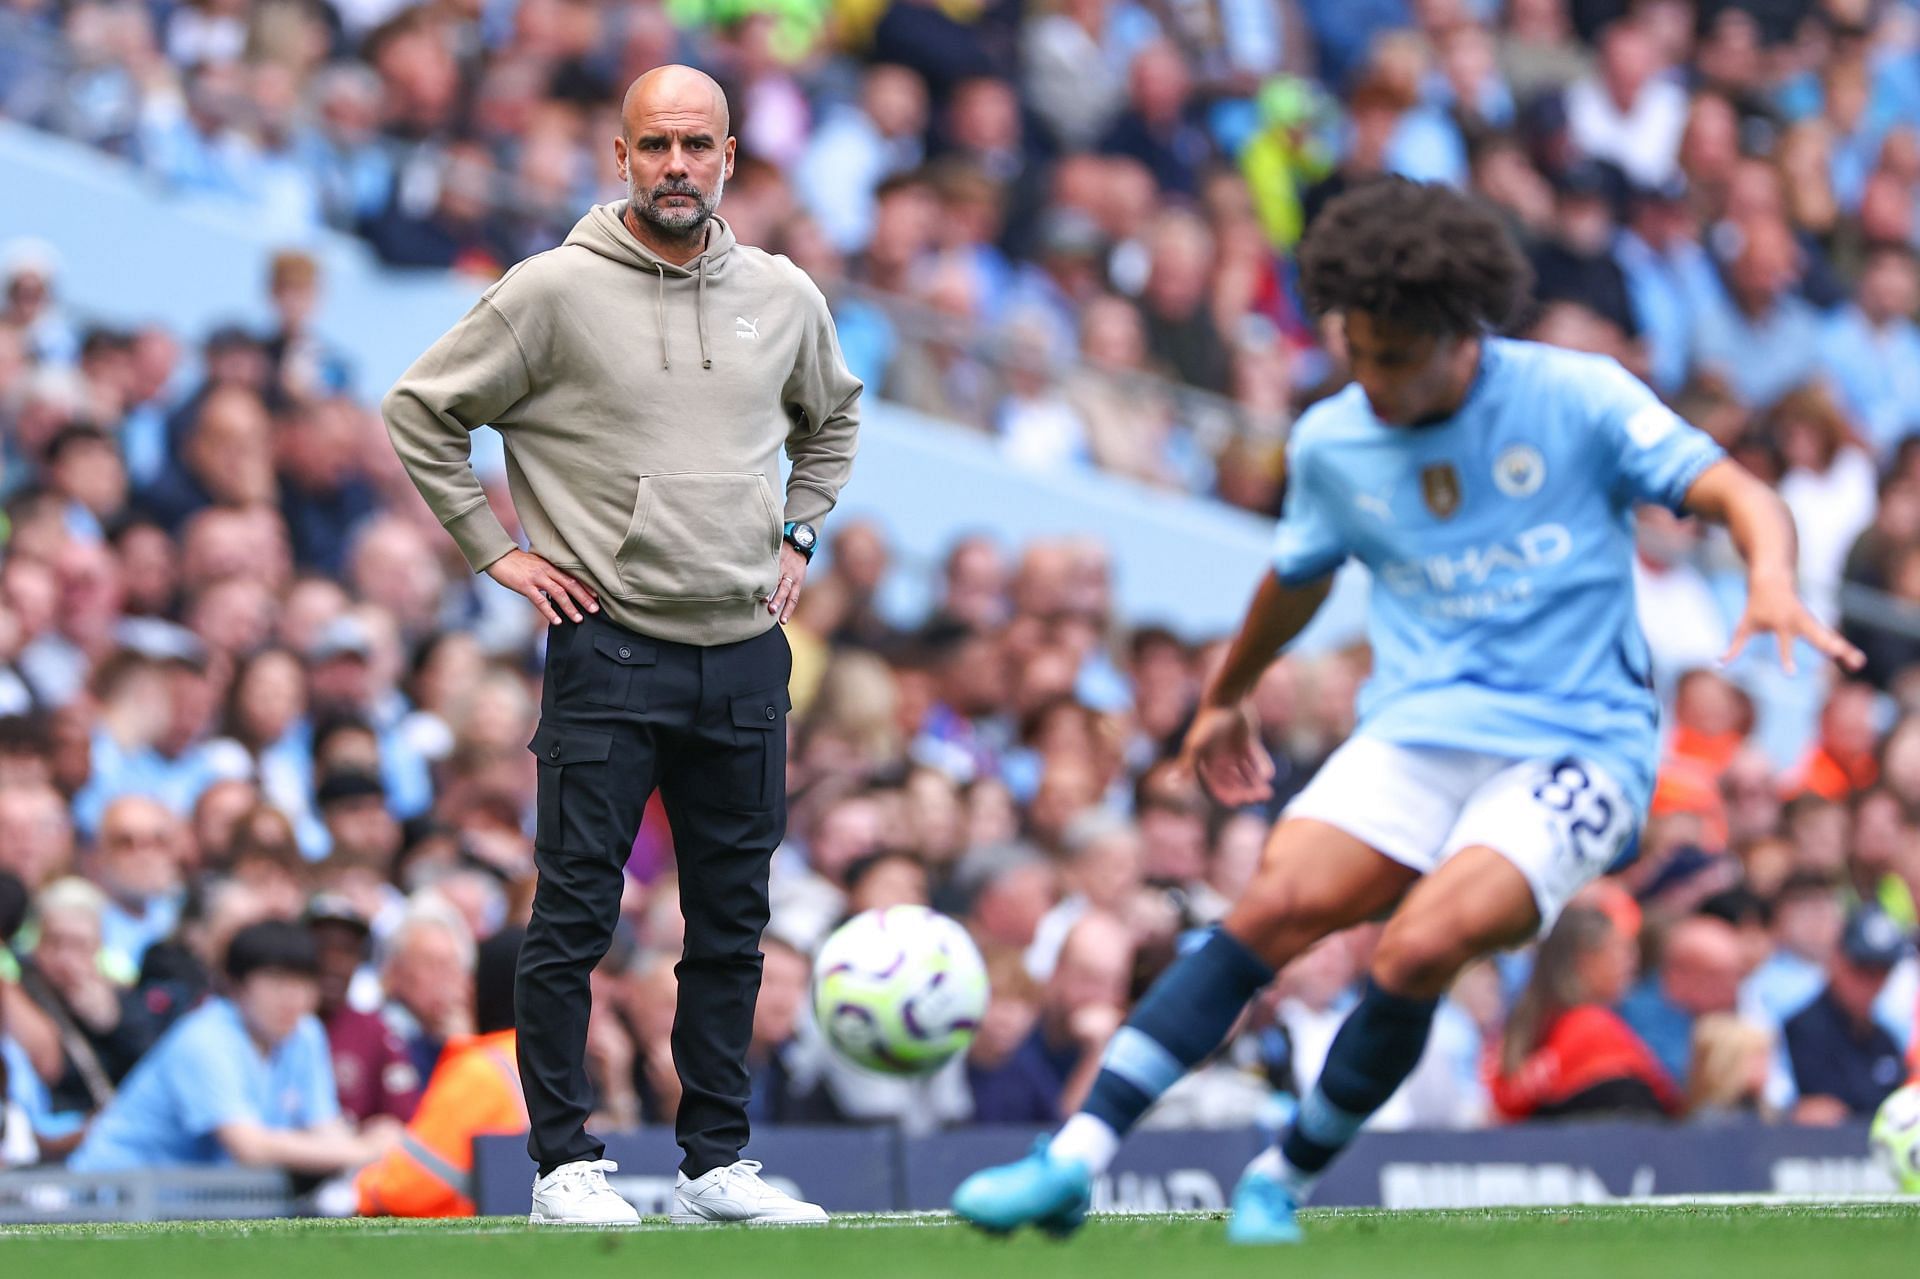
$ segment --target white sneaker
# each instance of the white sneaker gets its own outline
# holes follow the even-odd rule
[[[815,1204],[799,1201],[761,1180],[761,1162],[753,1160],[742,1160],[710,1171],[697,1179],[689,1179],[683,1172],[677,1173],[671,1222],[678,1224],[695,1224],[711,1222],[746,1222],[756,1224],[825,1224],[829,1218],[823,1209]]]
[[[567,1162],[533,1183],[530,1224],[583,1224],[613,1226],[638,1225],[641,1214],[606,1182],[605,1173],[617,1171],[617,1164],[611,1160]]]

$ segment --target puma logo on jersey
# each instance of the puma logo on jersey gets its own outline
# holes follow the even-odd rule
[[[751,320],[736,316],[736,336],[745,339],[755,339],[759,338],[758,327],[758,316]]]

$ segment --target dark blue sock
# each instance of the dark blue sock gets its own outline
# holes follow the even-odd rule
[[[1361,1001],[1336,1033],[1320,1077],[1281,1141],[1281,1150],[1288,1164],[1302,1173],[1317,1174],[1349,1143],[1368,1117],[1386,1102],[1416,1066],[1424,1050],[1438,1000],[1412,999],[1386,992],[1368,978]]]
[[[1153,985],[1106,1049],[1101,1069],[1082,1110],[1106,1123],[1117,1133],[1125,1134],[1160,1095],[1217,1048],[1248,1000],[1272,979],[1273,972],[1237,938],[1217,929],[1202,946],[1175,962]]]

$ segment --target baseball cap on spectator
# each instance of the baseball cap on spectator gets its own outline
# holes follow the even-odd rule
[[[311,662],[318,663],[338,657],[355,657],[364,661],[372,655],[372,635],[360,620],[351,616],[342,616],[329,621],[321,630],[308,650],[307,657]]]
[[[208,657],[205,645],[192,631],[182,626],[156,618],[136,617],[123,620],[114,629],[114,639],[121,647],[156,663],[178,663],[200,670],[205,669]]]
[[[1612,183],[1606,170],[1599,162],[1584,160],[1570,166],[1553,181],[1557,193],[1570,198],[1603,196],[1609,193]]]
[[[311,898],[303,915],[303,922],[310,927],[319,924],[339,924],[358,931],[363,935],[371,935],[370,923],[344,894],[324,892],[316,894]]]
[[[1912,950],[1912,943],[1903,929],[1889,914],[1874,906],[1861,906],[1851,913],[1846,922],[1841,941],[1841,951],[1848,961],[1860,968],[1882,970],[1892,969]]]
[[[1629,183],[1623,172],[1615,166],[1597,160],[1580,160],[1552,179],[1554,188],[1560,200],[1597,200],[1603,202],[1616,219],[1625,206]]]
[[[1638,900],[1644,903],[1655,899],[1667,892],[1678,887],[1715,864],[1718,857],[1690,843],[1681,845],[1673,851],[1666,861],[1638,891]]]
[[[1658,182],[1650,183],[1633,182],[1630,192],[1630,198],[1634,203],[1673,205],[1684,204],[1688,197],[1689,186],[1684,174],[1677,171]]]
[[[330,773],[323,778],[316,791],[316,806],[323,810],[339,802],[368,797],[385,798],[385,789],[379,778],[371,773],[355,770],[343,770]]]

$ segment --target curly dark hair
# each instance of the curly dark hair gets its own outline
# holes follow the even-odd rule
[[[1517,318],[1533,283],[1531,267],[1494,209],[1443,185],[1387,176],[1354,188],[1330,202],[1311,227],[1301,252],[1301,281],[1308,305],[1317,315],[1358,310],[1417,332],[1457,336],[1504,328]]]

